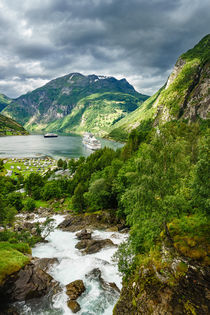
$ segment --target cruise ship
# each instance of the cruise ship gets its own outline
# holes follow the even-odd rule
[[[48,133],[44,135],[44,138],[51,138],[58,137],[58,135],[53,133]]]
[[[87,133],[84,133],[83,137],[83,141],[82,141],[84,145],[88,148],[92,150],[96,150],[101,148],[101,144],[100,141],[95,138],[92,133],[85,132]]]

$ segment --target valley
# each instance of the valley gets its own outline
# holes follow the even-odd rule
[[[4,314],[35,314],[39,313],[107,315],[160,314],[206,315],[209,311],[209,267],[210,263],[209,232],[210,221],[209,210],[209,165],[210,57],[210,35],[207,35],[191,49],[180,56],[164,86],[149,98],[137,92],[125,79],[119,80],[112,77],[88,76],[75,73],[53,80],[42,87],[11,101],[1,112],[22,123],[27,130],[35,131],[70,132],[81,133],[85,131],[124,142],[124,145],[100,138],[102,148],[92,152],[84,147],[80,136],[73,134],[46,139],[41,135],[0,137],[0,311]]]

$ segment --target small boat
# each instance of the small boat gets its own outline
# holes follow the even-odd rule
[[[90,133],[86,132],[85,134],[84,132],[82,143],[83,141],[83,143],[87,148],[92,150],[96,150],[101,148],[101,144],[100,141],[95,138],[92,133]]]
[[[44,138],[51,138],[58,137],[58,135],[53,133],[48,133],[44,135]]]

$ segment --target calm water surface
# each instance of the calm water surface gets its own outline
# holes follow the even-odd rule
[[[27,136],[14,136],[0,137],[0,158],[9,157],[30,157],[41,156],[45,155],[50,156],[54,158],[70,158],[90,155],[93,151],[86,148],[82,143],[82,137],[74,135],[64,136],[59,136],[56,138],[46,138],[42,135],[31,135]],[[106,146],[110,147],[114,149],[122,147],[122,144],[112,141],[102,139],[98,139],[101,141],[102,147]]]

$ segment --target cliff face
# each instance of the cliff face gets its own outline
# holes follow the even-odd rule
[[[162,269],[157,270],[157,265],[151,260],[149,265],[146,266],[142,265],[136,272],[134,276],[124,283],[120,298],[114,309],[113,314],[116,315],[141,315],[139,314],[146,315],[165,315],[163,314],[172,315],[196,314],[203,315],[208,314],[210,310],[210,292],[209,283],[210,269],[197,264],[193,264],[178,256],[174,257],[170,256],[166,250],[167,256],[166,260],[162,255]],[[171,261],[169,262],[169,256]]]
[[[179,58],[166,84],[165,88],[160,95],[157,104],[156,122],[165,122],[174,119],[187,119],[191,122],[199,118],[207,119],[210,111],[210,93],[209,89],[210,83],[210,35],[205,36],[195,47],[184,54]]]
[[[210,35],[207,35],[194,47],[179,57],[175,65],[173,70],[166,83],[158,92],[143,103],[140,107],[112,126],[111,136],[118,132],[129,132],[140,125],[142,120],[149,118],[153,118],[155,121],[155,125],[162,124],[168,121],[176,119],[188,119],[190,122],[199,119],[206,119],[209,117],[210,107],[210,41]]]

